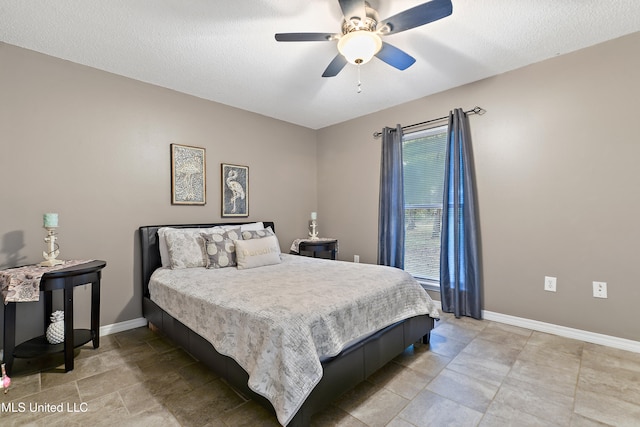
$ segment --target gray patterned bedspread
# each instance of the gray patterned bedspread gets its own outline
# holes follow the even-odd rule
[[[281,254],[282,263],[246,270],[231,268],[214,269],[196,268],[174,270],[162,268],[154,272],[149,285],[151,299],[167,312],[210,342],[218,352],[234,358],[249,374],[249,387],[269,400],[274,407],[280,424],[287,424],[322,377],[321,357],[335,356],[350,342],[406,318],[424,314],[438,317],[438,309],[426,292],[407,272],[394,268]]]

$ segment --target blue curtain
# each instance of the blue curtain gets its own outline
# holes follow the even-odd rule
[[[404,269],[404,243],[405,239],[404,224],[404,196],[402,143],[403,133],[401,126],[397,125],[395,129],[385,127],[382,131],[382,145],[379,208],[378,247],[378,264]]]
[[[467,316],[480,319],[482,286],[480,266],[479,235],[476,206],[475,182],[468,118],[462,109],[455,109],[449,116],[447,152],[445,171],[441,240],[440,280],[442,308],[444,312],[454,313],[456,317]]]

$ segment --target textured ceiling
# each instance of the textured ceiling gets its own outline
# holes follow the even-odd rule
[[[321,78],[323,71],[336,54],[336,42],[277,43],[274,38],[276,32],[339,32],[342,15],[337,0],[239,0],[231,1],[195,0],[0,0],[0,41],[18,46],[314,129],[321,128],[595,44],[640,30],[640,0],[453,0],[453,14],[439,21],[401,33],[388,36],[384,40],[414,56],[418,61],[405,71],[398,71],[376,58],[361,67],[362,93],[356,93],[357,68],[349,64],[334,78]],[[370,4],[385,18],[424,2],[420,0],[370,0]]]

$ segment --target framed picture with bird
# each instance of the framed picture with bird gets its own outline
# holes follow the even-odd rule
[[[221,164],[222,188],[222,217],[247,217],[249,214],[248,206],[249,176],[249,168],[246,166],[227,164]]]
[[[175,205],[205,205],[206,201],[206,154],[204,148],[194,147],[176,144],[171,144],[171,202]]]

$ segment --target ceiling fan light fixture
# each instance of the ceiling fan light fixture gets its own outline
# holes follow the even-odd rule
[[[382,40],[376,33],[365,30],[356,30],[343,35],[338,42],[338,51],[346,58],[349,63],[356,64],[364,64],[371,60],[374,55],[379,52],[382,46]]]

